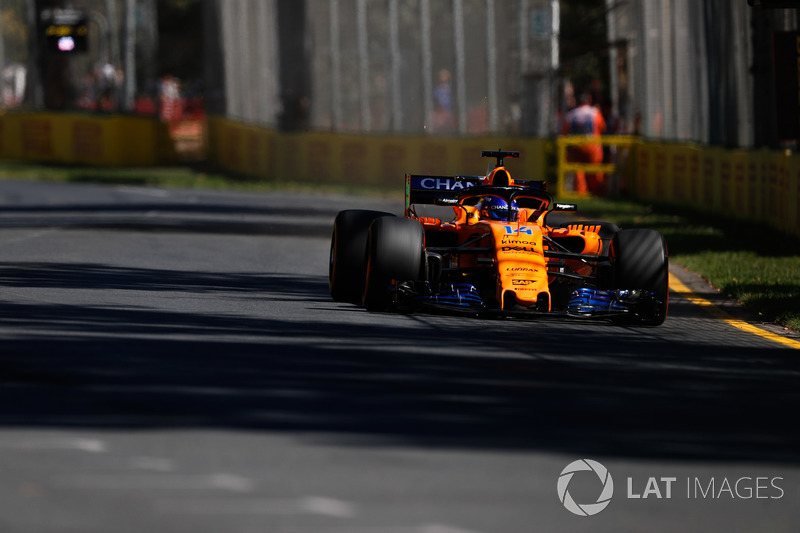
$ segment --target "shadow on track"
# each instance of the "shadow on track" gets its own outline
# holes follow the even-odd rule
[[[491,321],[419,316],[357,324],[341,319],[347,313],[364,313],[354,307],[330,303],[325,278],[304,276],[179,273],[87,265],[39,265],[35,272],[21,264],[0,268],[0,286],[187,291],[199,293],[262,291],[268,306],[300,301],[308,311],[328,308],[327,321],[303,321],[249,315],[235,316],[39,303],[0,303],[0,318],[9,331],[0,355],[0,424],[19,427],[158,428],[217,428],[321,433],[353,443],[503,449],[535,449],[580,455],[800,462],[800,430],[789,418],[800,406],[800,359],[791,350],[742,347],[721,349],[663,340],[663,336],[603,325],[584,333],[584,326],[549,322]]]
[[[134,203],[129,205],[109,204],[38,206],[4,206],[0,218],[0,229],[58,228],[64,230],[83,230],[88,229],[112,231],[117,230],[144,232],[167,232],[254,235],[329,236],[333,221],[338,211],[335,207],[305,206],[301,208],[265,206],[170,203]],[[302,223],[288,221],[291,217],[303,214]]]
[[[285,295],[294,294],[305,297],[310,296],[311,292],[301,277],[276,275],[266,276],[258,274],[234,273],[190,272],[174,270],[110,266],[96,263],[69,263],[59,264],[42,262],[0,263],[0,287],[14,287],[65,288],[91,290],[114,289],[140,291],[173,291],[199,293],[223,292],[245,292],[251,294],[255,291],[262,291],[266,294],[281,293]],[[313,285],[319,299],[327,297],[324,292],[320,293],[316,284]]]
[[[40,219],[52,215],[90,216],[117,213],[139,214],[153,212],[175,215],[187,214],[197,216],[218,216],[233,217],[245,215],[288,217],[298,216],[298,207],[282,207],[271,205],[237,204],[225,205],[220,203],[216,197],[213,202],[173,202],[165,200],[157,202],[133,202],[129,204],[113,203],[62,203],[54,205],[3,205],[3,219],[14,220],[14,216]],[[325,204],[303,205],[302,216],[334,218],[338,211],[338,207]]]

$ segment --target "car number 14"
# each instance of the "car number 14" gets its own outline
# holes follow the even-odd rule
[[[521,234],[533,235],[533,227],[525,226],[520,226],[518,233]],[[504,228],[506,235],[516,234],[517,232],[514,226],[510,225],[505,225]]]

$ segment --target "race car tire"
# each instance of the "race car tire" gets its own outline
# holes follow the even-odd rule
[[[648,229],[621,230],[614,235],[611,246],[611,256],[613,267],[613,289],[638,289],[653,292],[655,303],[640,308],[636,314],[628,315],[618,321],[622,323],[651,326],[658,326],[664,322],[668,309],[668,252],[665,239],[660,232]]]
[[[370,227],[366,247],[366,272],[362,297],[362,304],[368,311],[385,311],[391,302],[390,285],[392,280],[403,281],[419,281],[424,271],[425,252],[424,247],[424,228],[418,221],[406,218],[382,217],[374,220]]]
[[[361,305],[366,262],[366,247],[369,228],[373,221],[380,217],[394,217],[391,213],[367,210],[345,210],[338,213],[334,222],[331,240],[329,272],[329,286],[330,294],[334,301]]]

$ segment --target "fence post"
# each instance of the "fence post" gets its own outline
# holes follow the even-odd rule
[[[495,19],[495,0],[486,0],[487,47],[487,82],[489,130],[490,134],[496,133],[499,129],[498,110],[497,66],[497,51]]]
[[[453,12],[454,38],[456,61],[455,84],[456,88],[458,112],[457,111],[458,123],[458,132],[463,135],[467,133],[467,113],[466,90],[466,75],[465,42],[463,12],[463,0],[453,0]]]
[[[359,87],[360,99],[361,127],[363,132],[370,132],[372,128],[372,122],[370,104],[370,84],[369,79],[370,75],[368,45],[367,8],[367,4],[366,0],[356,0],[356,7],[359,71]]]
[[[402,101],[402,86],[401,67],[402,57],[400,48],[398,2],[398,0],[389,0],[389,39],[390,61],[391,105],[391,129],[395,132],[401,132],[403,128]]]
[[[424,131],[429,134],[433,132],[433,77],[431,34],[430,5],[430,0],[420,0],[421,40],[422,72],[423,99],[424,111]]]
[[[342,119],[341,102],[341,59],[339,17],[339,4],[338,0],[330,0],[329,7],[330,11],[329,16],[330,39],[331,69],[331,127],[332,131],[338,131],[341,126]]]

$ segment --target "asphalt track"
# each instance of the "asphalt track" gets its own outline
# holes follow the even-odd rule
[[[800,352],[782,331],[754,322],[688,272],[671,269],[688,291],[672,292],[669,319],[659,328],[624,328],[600,322],[487,320],[421,315],[374,314],[329,300],[326,279],[330,226],[338,209],[375,207],[397,212],[402,201],[285,193],[270,195],[1,181],[0,198],[0,532],[140,532],[485,533],[562,531],[797,531],[800,526],[800,430],[798,426]],[[560,502],[556,484],[565,466],[584,457],[601,462],[614,478],[614,495],[607,508],[591,518],[573,515]],[[590,472],[578,472],[569,484],[569,495],[580,504],[595,502],[603,484]],[[790,341],[782,344],[756,333],[755,326]]]

